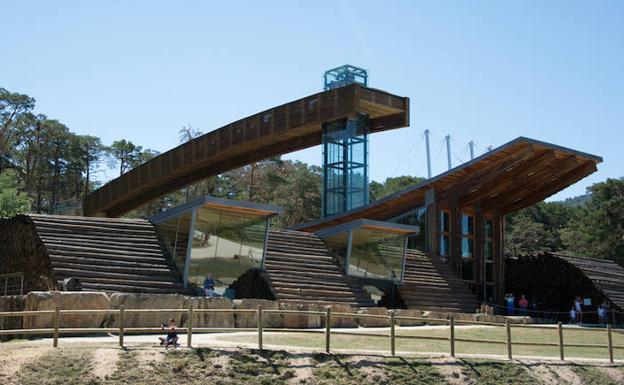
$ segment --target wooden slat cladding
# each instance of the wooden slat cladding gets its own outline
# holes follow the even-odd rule
[[[209,176],[221,173],[254,161],[316,145],[321,144],[321,129],[324,122],[346,117],[358,113],[365,113],[371,116],[371,132],[404,127],[409,123],[408,113],[409,99],[355,84],[320,93],[273,108],[234,122],[166,152],[110,182],[84,199],[84,210],[86,215],[118,216],[164,194],[168,193]],[[366,103],[360,103],[363,96],[367,99]]]
[[[510,213],[538,202],[578,181],[596,170],[596,164],[602,162],[601,158],[526,138],[518,138],[464,165],[458,167],[427,181],[362,207],[337,215],[294,227],[298,230],[312,232],[363,218],[377,220],[387,220],[424,204],[425,191],[435,190],[435,200],[450,207],[464,208],[479,207],[484,211],[496,211],[502,214]]]

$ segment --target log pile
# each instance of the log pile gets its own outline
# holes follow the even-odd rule
[[[458,278],[456,274],[447,263],[443,262],[440,257],[415,250],[408,249],[406,253],[405,268],[403,282],[398,289],[401,298],[405,305],[409,309],[472,313],[477,309],[478,305],[477,299],[468,286]]]
[[[89,218],[91,217],[33,215],[22,215],[0,221],[0,273],[24,272],[25,276],[24,291],[43,290],[62,290],[62,280],[69,278],[77,278],[80,282],[83,290],[94,291],[152,293],[185,293],[181,275],[161,243],[155,228],[149,221],[133,219]]]

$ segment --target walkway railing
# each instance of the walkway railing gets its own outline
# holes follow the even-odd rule
[[[84,310],[60,310],[58,307],[54,310],[0,312],[0,321],[7,317],[42,316],[52,316],[52,328],[12,329],[0,330],[0,335],[24,336],[33,335],[53,335],[53,347],[58,347],[59,337],[64,334],[82,334],[117,333],[120,347],[124,347],[124,336],[128,333],[162,333],[163,329],[159,327],[125,327],[125,319],[128,314],[156,313],[161,314],[184,313],[188,315],[187,327],[176,327],[177,332],[187,333],[187,347],[192,347],[192,338],[195,333],[257,332],[257,349],[263,350],[263,337],[265,332],[296,333],[314,333],[325,334],[325,351],[330,354],[333,335],[342,335],[360,337],[383,337],[388,339],[389,354],[396,355],[396,339],[408,339],[446,341],[449,345],[448,351],[436,353],[448,353],[451,357],[456,357],[456,346],[457,342],[468,343],[502,345],[506,346],[507,358],[513,359],[513,346],[551,347],[558,348],[559,360],[565,360],[565,348],[587,348],[604,349],[605,360],[614,363],[614,350],[624,350],[624,346],[613,344],[613,334],[624,334],[624,329],[617,329],[609,325],[604,328],[573,327],[573,331],[585,331],[604,335],[607,344],[589,343],[565,343],[563,330],[569,328],[560,322],[555,325],[512,324],[508,319],[505,324],[454,319],[437,319],[396,315],[392,309],[386,315],[334,312],[329,307],[324,311],[309,311],[266,309],[259,305],[257,309],[195,309],[191,306],[187,309],[128,309]],[[207,313],[216,314],[237,314],[256,315],[257,321],[256,327],[194,327],[193,322],[194,316]],[[325,322],[324,330],[264,327],[265,316],[273,314],[321,317]],[[341,330],[331,326],[334,318],[349,318],[387,320],[389,324],[389,334]],[[87,328],[60,328],[61,319],[64,315],[81,316],[106,315],[118,315],[118,327]],[[395,333],[398,321],[409,321],[444,325],[448,327],[448,336],[404,335]],[[471,325],[501,327],[505,327],[505,340],[464,338],[457,338],[455,329],[459,325]],[[528,328],[551,331],[557,338],[557,343],[514,340],[512,330],[516,328]]]

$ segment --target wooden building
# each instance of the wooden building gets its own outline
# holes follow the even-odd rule
[[[316,232],[361,218],[402,223],[421,227],[421,233],[410,241],[409,247],[425,252],[430,259],[428,263],[414,261],[415,266],[410,266],[412,282],[403,282],[400,291],[407,297],[421,296],[424,302],[414,306],[423,308],[434,307],[443,293],[454,293],[457,279],[467,285],[478,299],[494,302],[501,302],[505,285],[504,278],[503,237],[504,215],[539,202],[594,172],[602,159],[596,156],[527,138],[520,137],[479,157],[435,177],[362,207],[294,227],[300,231]],[[462,308],[462,302],[477,302],[463,296],[447,307]],[[455,278],[449,278],[439,261],[449,265],[455,273]]]

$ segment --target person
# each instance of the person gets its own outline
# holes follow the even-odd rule
[[[214,281],[210,274],[207,274],[205,278],[203,286],[204,288],[204,293],[206,297],[212,298],[214,295]]]
[[[605,304],[603,302],[598,308],[598,317],[599,325],[603,325],[605,324],[606,312]]]
[[[521,314],[519,315],[526,316],[527,314],[528,305],[528,301],[526,298],[524,294],[522,294],[518,302],[518,303],[520,309],[519,313]]]
[[[507,315],[514,315],[514,304],[515,298],[512,293],[507,293],[505,296],[506,305],[507,311]]]
[[[576,324],[576,314],[575,307],[572,307],[569,313],[570,320],[570,324]]]
[[[583,319],[582,314],[582,301],[580,296],[577,296],[574,303],[574,308],[576,312],[576,318],[579,324],[582,323]]]
[[[164,331],[167,327],[168,333],[166,337],[159,337],[160,345],[164,345],[167,349],[170,345],[177,346],[177,342],[179,338],[176,331],[175,319],[171,318],[168,325],[163,325],[161,326]]]

